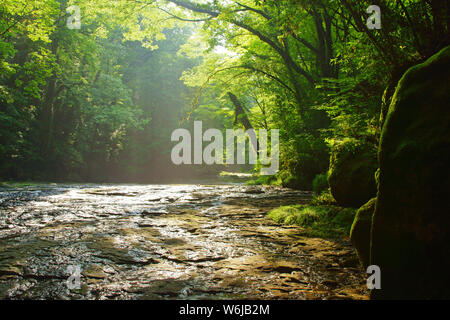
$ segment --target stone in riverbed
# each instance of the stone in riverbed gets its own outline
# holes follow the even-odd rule
[[[152,282],[150,286],[142,289],[143,293],[142,299],[146,300],[151,299],[160,299],[164,297],[169,297],[174,298],[182,296],[188,290],[193,286],[192,281],[188,280],[178,279],[166,279],[164,280],[156,280]]]
[[[450,160],[450,47],[447,47],[424,63],[409,69],[399,82],[382,131],[379,154],[380,168],[378,196],[373,220],[372,233],[371,264],[378,265],[381,270],[381,290],[372,290],[372,298],[379,299],[450,299],[450,172],[449,168]]]
[[[262,194],[266,192],[261,188],[255,187],[250,187],[243,191],[244,194]]]
[[[4,275],[8,275],[21,276],[22,274],[22,270],[16,267],[12,266],[2,266],[4,267],[0,267],[0,276]]]
[[[86,277],[96,279],[103,279],[107,277],[107,276],[100,265],[91,265],[81,273]]]

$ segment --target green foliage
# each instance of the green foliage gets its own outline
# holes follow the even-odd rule
[[[327,138],[337,139],[354,138],[360,140],[376,141],[376,137],[380,110],[380,103],[383,90],[383,82],[377,78],[366,74],[364,79],[343,78],[338,80],[334,79],[327,79],[323,85],[317,86],[317,88],[326,92],[323,98],[323,104],[317,107],[317,109],[326,111],[332,121],[330,128],[322,131]]]
[[[205,126],[224,129],[242,125],[238,120],[242,115],[230,100],[230,93],[237,97],[253,129],[280,129],[281,170],[278,176],[262,183],[278,183],[295,188],[312,190],[314,177],[328,169],[329,143],[350,138],[376,146],[381,129],[379,120],[380,100],[387,85],[392,84],[407,67],[428,57],[447,43],[446,6],[440,7],[433,1],[425,5],[418,0],[400,2],[380,1],[385,23],[381,32],[367,30],[364,19],[370,1],[256,0],[229,1],[171,0],[140,1],[118,0],[111,2],[96,0],[2,0],[0,11],[0,177],[21,179],[45,178],[91,180],[123,179],[136,180],[181,173],[169,164],[171,131],[180,126],[189,128],[193,120],[203,120]],[[81,8],[81,30],[69,30],[66,25],[67,7],[74,4]],[[383,99],[388,103],[391,98],[389,89]],[[196,25],[191,21],[204,21]]]
[[[183,70],[193,63],[175,53],[190,34],[190,30],[179,30],[165,43],[158,43],[163,49],[151,59],[152,52],[144,47],[155,46],[155,41],[163,39],[162,26],[152,25],[152,31],[143,27],[138,31],[131,31],[138,16],[129,14],[139,5],[124,1],[116,1],[113,7],[98,1],[78,1],[82,14],[82,30],[69,30],[65,24],[65,10],[69,1],[20,1],[16,3],[8,1],[2,3],[0,18],[0,118],[0,176],[17,179],[51,179],[104,181],[132,175],[143,176],[142,171],[148,171],[149,157],[158,158],[162,145],[166,146],[172,129],[178,126],[179,116],[185,106],[184,95],[187,91],[179,79]],[[141,37],[142,43],[124,41]],[[157,133],[167,139],[156,138]],[[148,98],[156,95],[160,100]],[[152,118],[157,121],[150,127]],[[165,27],[175,24],[167,23]]]
[[[312,190],[313,186],[313,181],[316,175],[327,170],[329,155],[328,147],[322,139],[306,133],[304,134],[298,134],[295,139],[291,139],[289,144],[285,144],[281,151],[281,157],[283,161],[281,165],[281,171],[279,175],[282,181],[284,186],[297,189]]]
[[[276,176],[259,176],[255,179],[253,179],[246,182],[247,185],[279,185],[281,184],[279,179],[276,178]]]
[[[343,208],[335,206],[324,205],[320,206],[304,205],[294,205],[292,206],[283,206],[269,212],[268,217],[278,223],[292,225],[298,225],[305,228],[305,234],[309,236],[335,239],[348,236],[351,227],[354,219],[356,210],[348,208]]]
[[[316,176],[313,181],[313,190],[316,195],[318,195],[322,193],[322,191],[324,191],[328,190],[329,186],[328,185],[328,173],[323,173]]]
[[[322,193],[314,195],[311,201],[311,204],[316,206],[325,205],[337,205],[336,201],[333,197],[329,190],[325,191],[322,192]]]

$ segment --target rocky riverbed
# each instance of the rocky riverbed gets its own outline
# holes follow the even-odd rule
[[[0,299],[366,299],[365,277],[349,240],[335,241],[305,237],[301,227],[280,226],[265,216],[268,211],[281,205],[308,203],[311,193],[272,187],[256,187],[231,184],[227,185],[53,185],[0,189]],[[78,279],[76,270],[80,271],[79,283],[73,280]]]

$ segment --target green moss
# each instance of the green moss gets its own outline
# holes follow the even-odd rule
[[[450,227],[448,198],[450,197],[450,177],[448,167],[450,160],[450,115],[449,111],[450,91],[450,46],[423,63],[409,69],[399,82],[387,115],[382,132],[379,153],[380,173],[376,207],[372,222],[370,263],[380,266],[383,273],[383,290],[374,290],[373,298],[388,299],[448,299],[450,295],[448,271],[450,267]]]
[[[330,159],[330,167],[328,175],[328,181],[332,195],[341,206],[358,208],[376,195],[376,186],[374,174],[378,167],[377,160],[377,151],[376,146],[363,143],[355,139],[346,139],[334,145],[332,151]]]
[[[332,225],[340,228],[345,229],[345,233],[348,234],[350,231],[353,222],[355,217],[355,214],[356,210],[352,208],[344,208],[341,210],[332,218],[331,223]]]
[[[321,192],[328,190],[329,187],[328,182],[328,173],[323,173],[316,176],[313,181],[313,190],[315,194],[321,194]]]
[[[10,181],[6,181],[4,182],[0,182],[0,187],[9,188],[14,188],[31,187],[38,186],[42,184],[47,184],[50,182],[35,182],[17,181],[13,181],[15,182]]]
[[[300,190],[312,190],[313,188],[313,180],[316,175],[315,173],[313,174],[311,178],[311,173],[305,174],[303,173],[298,175],[286,170],[285,171],[281,171],[278,175],[278,177],[283,187],[295,189]],[[307,170],[306,168],[305,171]]]
[[[314,195],[311,201],[311,204],[315,206],[326,205],[337,205],[337,203],[336,201],[329,190],[325,191],[324,191],[319,194]]]
[[[380,170],[379,167],[375,173],[375,180],[377,187],[379,184],[379,180]]]
[[[250,180],[246,182],[246,185],[281,185],[281,181],[275,176],[258,176],[257,178],[253,179]]]
[[[300,205],[292,205],[290,206],[283,206],[273,210],[269,213],[269,217],[278,223],[294,225],[299,225],[305,227],[309,227],[315,222],[319,221],[324,214],[328,213],[321,207],[310,206]]]
[[[371,232],[372,218],[375,210],[376,198],[373,198],[367,203],[358,210],[355,217],[351,228],[350,235],[351,241],[357,252],[360,262],[365,269],[369,264],[370,256],[370,246]]]
[[[283,206],[269,212],[268,217],[278,223],[290,225],[298,225],[304,228],[305,235],[313,237],[319,237],[329,239],[335,239],[347,236],[354,218],[355,210],[348,208],[343,208],[335,206],[330,206],[294,205],[289,206]]]
[[[279,178],[283,187],[295,189],[311,189],[311,188],[304,185],[300,180],[300,178],[295,176],[289,172],[285,171],[284,171],[279,174]]]

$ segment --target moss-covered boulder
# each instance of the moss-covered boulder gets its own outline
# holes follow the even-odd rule
[[[341,206],[358,208],[376,195],[376,186],[374,174],[378,167],[377,160],[377,151],[376,146],[365,144],[353,139],[346,139],[333,147],[330,159],[330,165],[328,181],[332,195]]]
[[[305,190],[309,190],[312,188],[310,183],[304,179],[302,179],[298,176],[286,171],[282,171],[279,175],[280,180],[283,187],[288,188],[300,190],[302,189]]]
[[[377,202],[373,219],[372,234],[371,263],[381,268],[381,290],[372,290],[372,298],[387,299],[407,299],[450,298],[450,169],[450,47],[447,47],[423,63],[408,70],[399,82],[382,131],[379,153],[380,169]]]
[[[370,246],[371,232],[372,220],[373,214],[375,210],[376,198],[374,198],[360,208],[357,212],[351,228],[350,235],[351,241],[353,245],[356,249],[359,259],[363,267],[366,268],[369,266],[370,256]]]

